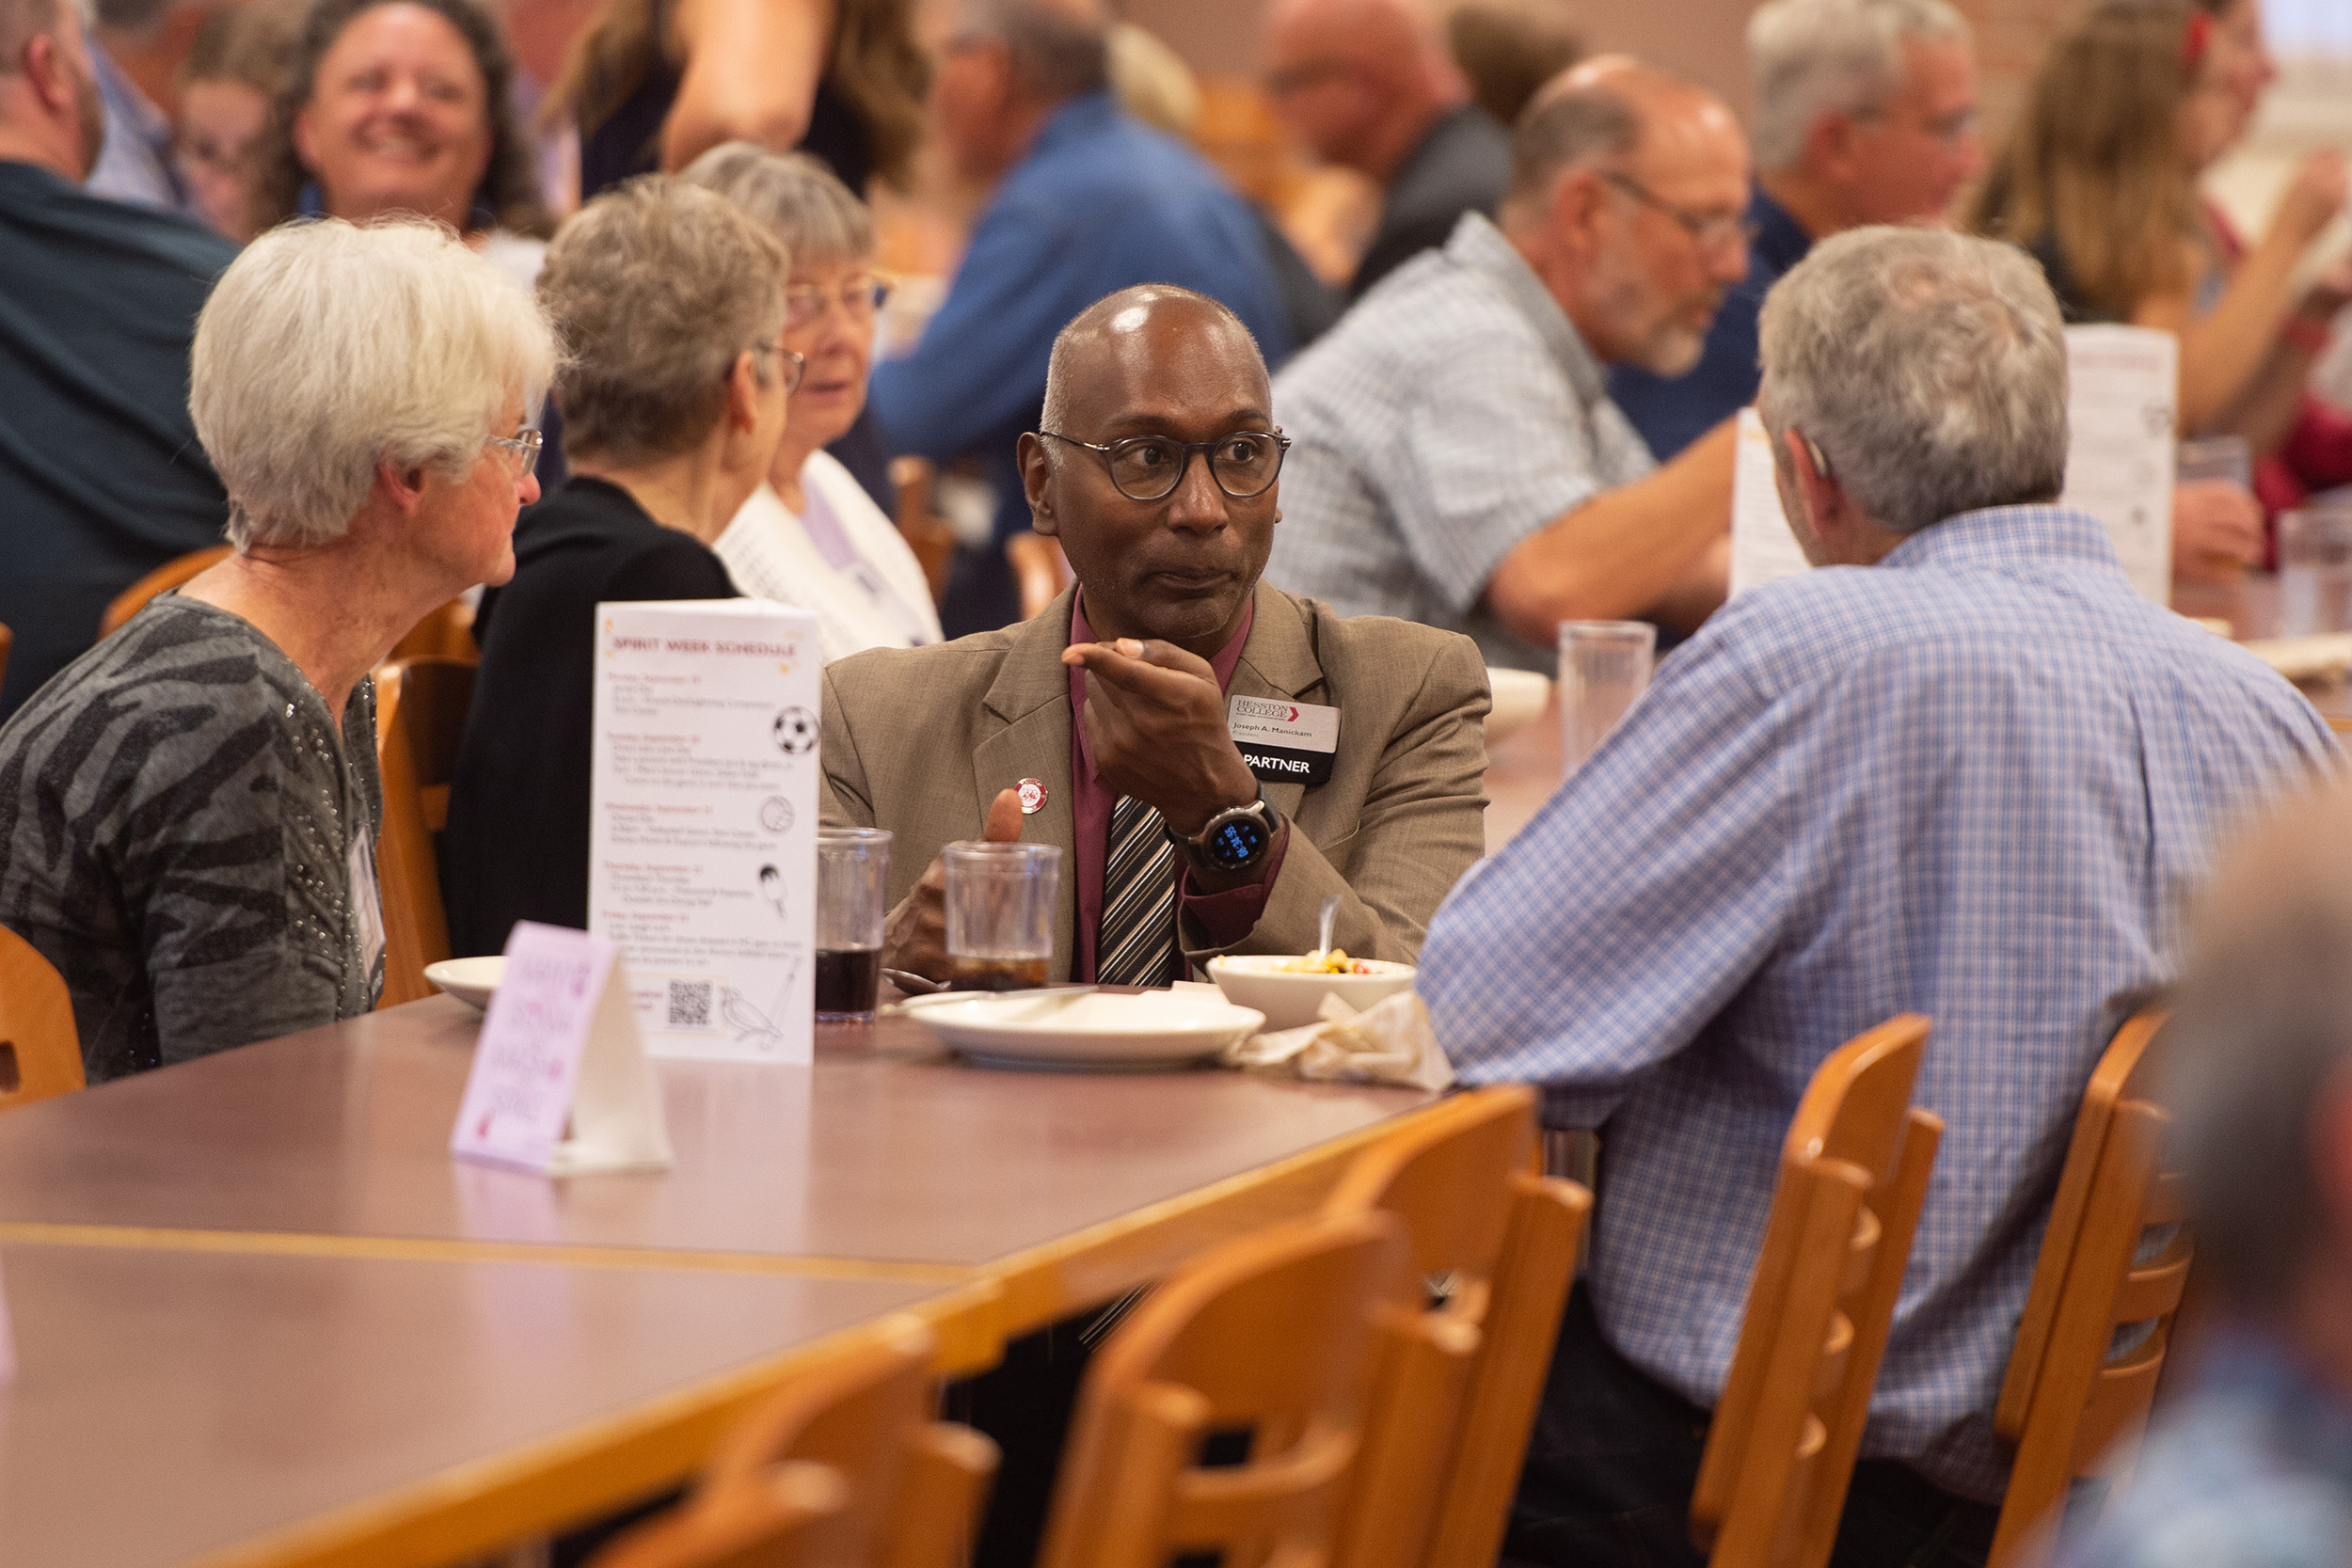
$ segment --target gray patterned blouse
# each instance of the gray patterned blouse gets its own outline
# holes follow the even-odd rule
[[[339,736],[322,696],[278,648],[241,616],[168,594],[49,681],[0,731],[0,919],[57,966],[70,989],[87,1077],[92,1084],[358,1015],[372,1008],[382,988],[382,954],[352,895],[353,869],[373,881],[373,848],[382,817],[373,682],[363,679],[346,703]]]

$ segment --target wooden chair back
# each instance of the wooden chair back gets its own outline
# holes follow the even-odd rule
[[[1830,1055],[1818,1069],[1793,1117],[1732,1364],[1715,1410],[1692,1505],[1692,1538],[1721,1564],[1818,1568],[1828,1560],[1942,1129],[1941,1119],[1908,1103],[1931,1025],[1922,1016],[1904,1015],[1863,1034]],[[1858,1181],[1854,1209],[1848,1211],[1842,1188]]]
[[[892,460],[889,472],[897,496],[895,523],[923,569],[935,603],[944,604],[957,542],[952,529],[937,515],[934,505],[935,466],[928,459],[908,454]]]
[[[681,1507],[628,1530],[598,1553],[591,1568],[842,1568],[837,1560],[822,1554],[818,1530],[846,1508],[850,1491],[840,1472],[822,1465],[802,1464],[781,1466],[760,1485],[745,1488],[701,1508]]]
[[[1084,1377],[1039,1568],[1160,1568],[1179,1553],[1216,1552],[1227,1568],[1316,1568],[1332,1560],[1360,1438],[1373,1367],[1372,1314],[1396,1298],[1406,1265],[1404,1227],[1387,1213],[1326,1216],[1267,1229],[1217,1247],[1177,1273],[1138,1304],[1102,1345]],[[1206,1468],[1198,1460],[1208,1434],[1244,1430],[1250,1433],[1248,1457],[1239,1465]]]
[[[1029,619],[1043,611],[1073,580],[1073,573],[1057,539],[1025,531],[1014,534],[1005,542],[1005,555],[1016,583],[1022,619]]]
[[[110,601],[103,614],[98,634],[101,639],[110,636],[158,594],[178,587],[234,552],[226,544],[183,554],[143,576]]]
[[[778,1540],[772,1495],[779,1481],[812,1473],[834,1479],[839,1489],[821,1516],[793,1522],[792,1553],[771,1560],[820,1564],[825,1568],[961,1568],[968,1554],[981,1502],[998,1462],[995,1444],[969,1428],[935,1421],[934,1334],[920,1320],[898,1314],[787,1385],[724,1438],[688,1501],[643,1532],[686,1541]],[[593,1568],[669,1568],[705,1562],[702,1558],[622,1558],[617,1544],[611,1562],[599,1558]],[[713,1558],[711,1562],[768,1563],[768,1557]]]
[[[12,631],[4,624],[0,624],[0,682],[4,682],[13,640]]]
[[[0,927],[0,1110],[83,1088],[86,1079],[70,993],[56,969],[29,942],[6,927]]]
[[[2167,1355],[2171,1323],[2182,1299],[2191,1257],[2177,1173],[2161,1167],[2168,1115],[2153,1099],[2153,1044],[2165,1016],[2153,1009],[2129,1019],[2100,1060],[2086,1089],[1994,1418],[1996,1433],[2016,1447],[2016,1456],[1989,1560],[1997,1568],[2021,1568],[2042,1558],[2049,1525],[2078,1477],[2128,1475]],[[2142,1259],[2143,1239],[2152,1227],[2175,1227],[2159,1249]],[[2146,1324],[2145,1333],[2117,1352],[2117,1329]]]
[[[386,662],[393,662],[423,657],[439,657],[478,665],[480,654],[471,631],[475,610],[463,597],[453,598],[425,615],[392,649]]]
[[[1425,1296],[1408,1303],[1409,1316],[1382,1322],[1375,1395],[1340,1560],[1349,1568],[1402,1568],[1422,1562],[1490,1562],[1499,1555],[1510,1502],[1539,1400],[1592,1198],[1582,1187],[1529,1173],[1535,1134],[1534,1091],[1524,1086],[1499,1086],[1468,1092],[1420,1117],[1355,1161],[1326,1207],[1329,1213],[1387,1211],[1407,1227],[1411,1285],[1443,1275],[1448,1289],[1442,1305],[1424,1311]]]
[[[384,822],[376,857],[386,937],[384,987],[380,1006],[388,1007],[433,994],[422,969],[452,955],[438,874],[435,837],[447,824],[450,784],[476,672],[474,663],[443,657],[420,657],[383,665],[375,671],[379,766],[384,797]]]

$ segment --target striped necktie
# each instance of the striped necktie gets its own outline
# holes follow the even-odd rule
[[[1177,856],[1157,810],[1134,798],[1121,796],[1116,802],[1111,818],[1097,951],[1096,980],[1103,985],[1167,986],[1176,951]]]

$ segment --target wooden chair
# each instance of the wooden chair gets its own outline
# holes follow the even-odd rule
[[[1941,1131],[1941,1119],[1908,1103],[1931,1025],[1922,1016],[1904,1015],[1867,1032],[1831,1054],[1816,1071],[1790,1127],[1733,1362],[1711,1423],[1692,1505],[1692,1539],[1725,1568],[1819,1568],[1828,1560]]]
[[[995,1444],[970,1428],[935,1421],[934,1334],[917,1319],[898,1315],[788,1385],[727,1435],[686,1504],[636,1533],[660,1540],[732,1541],[739,1533],[774,1541],[786,1527],[796,1532],[794,1560],[837,1568],[959,1568],[968,1554],[982,1498],[998,1462]],[[782,1521],[771,1497],[778,1480],[812,1471],[836,1479],[839,1494],[821,1518]],[[594,1568],[663,1568],[771,1561],[765,1557],[628,1556],[641,1548],[634,1534],[598,1559]]]
[[[5,624],[0,624],[0,681],[4,681],[9,656],[12,649],[13,633]]]
[[[846,1508],[850,1491],[840,1472],[824,1465],[800,1464],[782,1466],[760,1485],[746,1488],[703,1508],[680,1508],[626,1533],[598,1554],[591,1568],[840,1568],[834,1560],[819,1554],[818,1530]]]
[[[83,1088],[87,1081],[69,991],[58,973],[29,942],[0,927],[0,1110]]]
[[[448,925],[439,884],[435,837],[447,824],[451,779],[476,671],[474,663],[443,657],[421,657],[387,664],[376,671],[379,767],[384,796],[384,824],[376,857],[386,937],[384,987],[379,1006],[388,1007],[434,993],[421,974],[425,966],[451,957]]]
[[[1330,1561],[1363,1428],[1363,1406],[1373,1370],[1370,1317],[1400,1290],[1407,1255],[1403,1227],[1388,1214],[1357,1212],[1280,1226],[1219,1246],[1172,1275],[1131,1311],[1098,1351],[1082,1385],[1038,1568],[1159,1568],[1179,1552],[1218,1552],[1232,1568],[1279,1563],[1301,1568]],[[1197,1462],[1208,1434],[1248,1429],[1249,1456],[1239,1465],[1207,1468]]]
[[[153,598],[167,590],[177,588],[232,553],[230,546],[223,545],[192,551],[174,559],[144,576],[110,601],[101,618],[99,638],[109,636],[131,619]]]
[[[1352,1568],[1493,1562],[1499,1552],[1592,1199],[1584,1187],[1532,1174],[1535,1094],[1522,1085],[1466,1092],[1422,1116],[1356,1160],[1327,1205],[1327,1213],[1387,1211],[1406,1224],[1412,1282],[1449,1275],[1446,1301],[1425,1313],[1412,1301],[1419,1335],[1390,1329],[1341,1561]]]
[[[2122,1479],[2131,1468],[2168,1351],[2170,1327],[2185,1288],[2192,1248],[2187,1230],[2178,1228],[2156,1256],[2138,1258],[2144,1231],[2152,1226],[2178,1226],[2183,1214],[2178,1174],[2160,1168],[2169,1115],[2151,1099],[2152,1045],[2165,1019],[2153,1009],[2129,1019],[2103,1055],[2087,1086],[1994,1418],[1996,1431],[2017,1452],[1989,1561],[1995,1568],[2024,1568],[2044,1557],[2045,1535],[2075,1479],[2095,1474]],[[2111,1352],[2119,1326],[2150,1324],[2149,1333],[2119,1354]]]
[[[391,649],[387,663],[423,657],[437,657],[479,664],[479,649],[472,635],[473,607],[461,598],[454,598],[427,614]]]
[[[954,531],[935,512],[932,501],[937,468],[929,459],[912,455],[895,458],[890,465],[890,477],[897,493],[896,525],[922,566],[935,603],[944,603],[956,546]]]
[[[1025,531],[1012,535],[1006,543],[1005,553],[1018,587],[1021,618],[1027,619],[1040,613],[1069,586],[1074,576],[1057,539]]]

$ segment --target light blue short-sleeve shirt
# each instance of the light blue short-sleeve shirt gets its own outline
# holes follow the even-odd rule
[[[1645,476],[1655,466],[1641,436],[1607,397],[1602,367],[1538,277],[1493,224],[1475,213],[1464,216],[1444,248],[1417,257],[1385,279],[1275,380],[1276,417],[1294,442],[1281,475],[1281,517],[1265,577],[1278,587],[1327,600],[1343,613],[1393,615],[1472,635],[1490,664],[1551,672],[1557,653],[1516,637],[1483,604],[1487,581],[1520,540],[1595,495]]]

